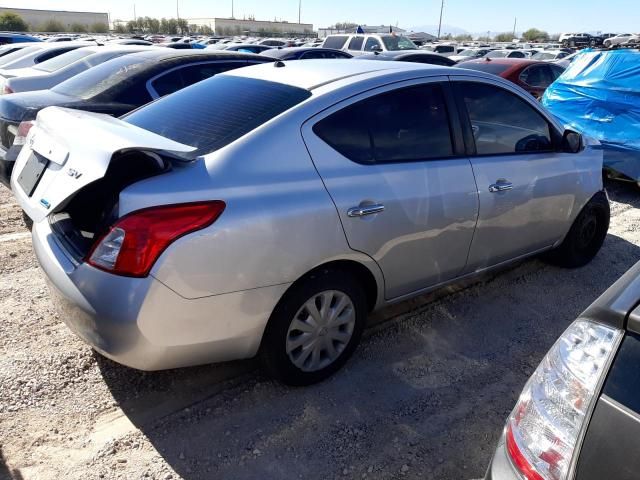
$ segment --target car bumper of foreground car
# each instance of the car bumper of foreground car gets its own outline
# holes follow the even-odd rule
[[[522,477],[517,474],[507,454],[504,433],[501,437],[493,458],[485,476],[485,480],[520,480]]]
[[[187,300],[151,276],[144,278],[132,278],[113,275],[74,260],[59,242],[46,219],[35,224],[32,232],[34,249],[46,277],[61,318],[77,335],[103,355],[119,363],[142,370],[157,370],[247,358],[256,355],[270,313],[289,285],[281,285]]]

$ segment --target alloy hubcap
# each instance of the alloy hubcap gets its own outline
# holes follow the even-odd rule
[[[335,361],[345,349],[352,337],[356,320],[354,306],[350,298],[344,293],[333,290],[327,290],[319,293],[307,300],[295,315],[288,329],[286,341],[286,352],[293,364],[302,371],[309,372],[321,370]]]

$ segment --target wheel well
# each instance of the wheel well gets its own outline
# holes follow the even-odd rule
[[[318,272],[324,270],[338,270],[353,275],[363,286],[366,298],[368,312],[372,311],[377,302],[378,290],[378,286],[375,277],[369,269],[360,263],[350,260],[338,260],[323,264],[306,273],[295,282],[292,287]]]

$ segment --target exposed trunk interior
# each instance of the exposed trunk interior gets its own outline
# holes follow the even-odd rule
[[[71,254],[79,260],[85,257],[91,248],[96,238],[106,231],[115,221],[118,217],[118,206],[120,192],[130,185],[153,176],[168,172],[171,168],[171,162],[152,152],[134,151],[115,154],[111,161],[104,177],[86,186],[75,194],[49,217],[52,228],[57,237],[63,242]]]

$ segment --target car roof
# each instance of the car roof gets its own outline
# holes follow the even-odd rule
[[[288,47],[286,48],[278,48],[266,50],[262,52],[263,55],[270,56],[274,58],[282,58],[290,54],[300,52],[338,52],[342,54],[350,55],[342,50],[329,48],[311,47]]]
[[[132,54],[139,58],[144,58],[155,59],[160,61],[168,59],[189,57],[200,58],[204,60],[209,60],[214,58],[227,59],[264,59],[265,56],[256,54],[240,52],[219,50],[199,49],[187,49],[183,50],[175,49],[167,49],[159,47],[149,47],[149,49]]]
[[[486,58],[476,59],[470,60],[463,63],[476,63],[474,64],[483,63],[490,63],[510,65],[515,66],[513,67],[524,65],[541,64],[545,65],[549,63],[542,61],[538,60],[534,60],[527,58],[499,58],[492,58],[488,61]]]
[[[451,67],[436,66],[418,63],[402,62],[388,62],[371,60],[353,61],[325,59],[321,60],[289,61],[281,61],[248,67],[225,72],[224,75],[250,78],[274,82],[308,90],[312,90],[321,87],[329,86],[333,83],[351,78],[355,79],[360,76],[384,75],[393,72],[422,71],[428,70],[434,75],[445,75],[453,73]],[[493,78],[489,74],[487,78]]]

